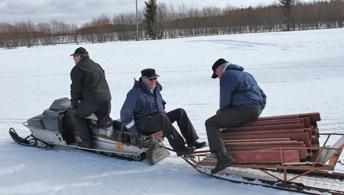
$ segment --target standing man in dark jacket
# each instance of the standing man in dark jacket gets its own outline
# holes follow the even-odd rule
[[[106,127],[109,119],[109,115],[111,110],[111,96],[108,84],[106,80],[104,71],[100,65],[91,60],[88,53],[86,49],[82,47],[78,47],[72,55],[75,62],[75,65],[71,71],[70,75],[72,83],[71,84],[71,101],[72,105],[75,110],[73,117],[73,121],[81,139],[82,140],[81,145],[83,147],[92,148],[92,141],[90,133],[86,120],[87,117],[93,113],[98,117],[98,123],[99,127]]]
[[[229,63],[225,60],[221,58],[214,63],[212,67],[213,73],[211,78],[215,78],[219,77],[220,81],[220,107],[216,114],[206,120],[205,124],[209,143],[210,151],[216,155],[217,161],[216,167],[212,171],[212,173],[216,173],[224,169],[235,162],[232,157],[227,151],[221,138],[221,128],[229,128],[242,125],[248,123],[248,122],[257,120],[266,104],[266,97],[264,93],[260,88],[252,75],[244,71],[243,67]]]
[[[158,76],[153,68],[149,68],[141,71],[141,76],[139,81],[135,81],[133,88],[128,92],[127,97],[121,109],[121,120],[129,132],[135,133],[139,132],[145,135],[149,135],[162,129],[164,135],[168,140],[170,144],[178,156],[186,155],[192,153],[194,149],[204,147],[207,143],[196,141],[198,136],[184,109],[179,108],[169,112],[165,113],[165,106],[166,102],[164,101],[160,92],[162,90],[162,86],[157,81]],[[176,120],[183,137],[179,134],[172,124]],[[185,142],[186,140],[187,146],[185,146]],[[185,138],[184,142],[183,136]]]

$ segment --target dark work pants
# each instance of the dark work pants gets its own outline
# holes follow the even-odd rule
[[[141,132],[144,134],[151,134],[160,130],[162,130],[164,135],[168,140],[173,149],[177,151],[185,147],[185,142],[190,143],[192,143],[199,138],[195,130],[184,109],[179,108],[174,110],[167,113],[161,113],[154,115],[148,119],[144,128]],[[179,127],[183,137],[181,136],[171,123],[175,122],[176,120]],[[185,141],[183,138],[184,136]]]
[[[218,153],[223,155],[228,153],[227,152],[222,139],[221,136],[220,128],[229,128],[229,132],[231,127],[235,127],[246,124],[246,123],[257,120],[261,112],[261,106],[257,105],[258,106],[249,106],[233,107],[227,108],[223,110],[215,115],[207,119],[205,123],[209,144],[210,151],[213,153]]]
[[[92,146],[92,141],[90,131],[87,124],[86,118],[92,114],[93,112],[97,117],[99,126],[105,126],[107,120],[108,120],[111,109],[111,105],[110,101],[103,101],[87,100],[85,101],[80,103],[78,107],[76,109],[73,115],[73,119],[74,127],[78,132],[81,139],[84,145],[90,147]]]

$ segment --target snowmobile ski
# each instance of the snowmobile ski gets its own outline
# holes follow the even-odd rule
[[[43,141],[37,138],[36,138],[31,134],[28,136],[24,138],[20,137],[14,129],[15,128],[10,128],[9,131],[9,133],[11,137],[16,143],[21,145],[34,147],[47,148],[52,148],[53,146],[53,145]]]

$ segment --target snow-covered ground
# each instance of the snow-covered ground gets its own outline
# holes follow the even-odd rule
[[[234,63],[244,66],[246,70],[253,74],[268,96],[267,106],[263,113],[264,116],[308,112],[321,112],[322,121],[318,123],[321,132],[329,131],[344,133],[344,29],[231,35],[151,41],[129,42],[118,42],[99,44],[89,44],[81,45],[88,49],[92,58],[104,67],[113,97],[111,116],[118,119],[120,109],[128,90],[132,87],[134,79],[139,77],[141,69],[148,67],[156,68],[160,82],[163,86],[163,95],[167,103],[167,111],[179,107],[185,108],[198,132],[201,140],[207,140],[203,122],[216,111],[218,104],[218,80],[210,79],[212,63],[219,58],[223,57]],[[54,99],[69,96],[69,88],[70,82],[69,73],[74,64],[70,55],[79,45],[58,45],[30,48],[21,48],[13,50],[0,49],[0,85],[1,89],[0,104],[0,194],[139,194],[284,194],[289,193],[272,189],[231,183],[207,177],[199,174],[174,154],[153,167],[144,162],[132,162],[71,149],[61,148],[50,150],[24,147],[15,144],[8,135],[8,127],[19,129],[19,134],[24,135],[30,132],[20,124],[25,120],[40,113],[51,104]],[[337,171],[344,172],[344,166],[338,166]]]

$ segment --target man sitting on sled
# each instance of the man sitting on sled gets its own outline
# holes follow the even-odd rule
[[[184,109],[179,108],[166,113],[165,108],[166,103],[163,99],[161,93],[162,87],[157,80],[158,76],[154,69],[148,68],[141,71],[141,76],[139,81],[135,81],[133,88],[128,93],[121,110],[120,117],[126,128],[130,132],[136,133],[138,132],[145,135],[149,135],[162,129],[164,135],[168,140],[170,144],[178,156],[191,154],[194,150],[194,148],[200,148],[205,146],[207,142],[197,142],[198,136]],[[176,120],[183,137],[179,134],[172,124]],[[187,147],[185,144],[186,141]]]
[[[206,120],[205,124],[209,143],[210,151],[215,154],[217,161],[216,167],[212,171],[212,173],[216,173],[224,169],[235,162],[234,161],[229,151],[227,151],[221,138],[221,134],[220,129],[225,128],[229,128],[242,125],[248,123],[248,122],[257,120],[265,106],[266,102],[266,97],[264,93],[261,89],[252,75],[244,71],[243,67],[230,63],[220,57],[213,65],[212,68],[213,71],[212,78],[216,78],[219,77],[220,83],[220,107],[216,114]]]

